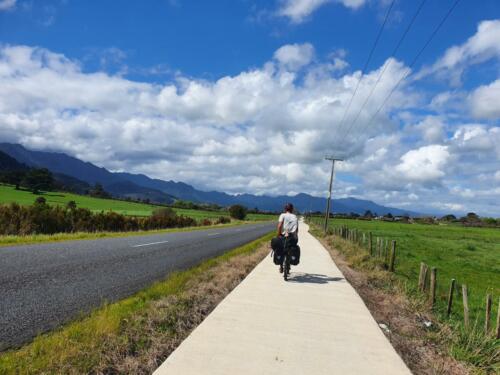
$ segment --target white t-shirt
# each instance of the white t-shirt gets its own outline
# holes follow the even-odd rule
[[[295,233],[298,229],[298,220],[296,216],[292,213],[286,212],[287,213],[282,213],[279,218],[279,223],[283,222],[282,230],[282,234],[289,233]]]

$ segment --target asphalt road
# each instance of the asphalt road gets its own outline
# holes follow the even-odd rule
[[[213,257],[258,238],[271,231],[275,224],[271,223],[260,223],[227,228],[219,228],[195,231],[81,241],[73,241],[36,245],[5,247],[0,247],[0,350],[21,345],[29,341],[39,333],[47,331],[90,311],[106,302],[115,301],[131,295],[156,281],[164,278],[173,271],[189,268],[206,259]]]

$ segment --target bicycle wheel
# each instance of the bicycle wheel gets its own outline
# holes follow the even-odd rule
[[[285,255],[284,266],[284,270],[283,274],[284,276],[284,280],[287,281],[288,279],[290,269],[289,258],[288,254]]]

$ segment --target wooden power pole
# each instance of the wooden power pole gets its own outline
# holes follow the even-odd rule
[[[334,169],[335,161],[343,161],[342,159],[336,158],[332,156],[327,156],[326,155],[325,160],[331,160],[332,162],[331,172],[329,184],[329,192],[327,200],[326,210],[325,214],[324,229],[325,233],[327,232],[329,215],[330,213],[331,198],[334,173]]]

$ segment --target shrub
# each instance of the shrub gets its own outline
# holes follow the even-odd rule
[[[204,226],[208,226],[212,225],[211,219],[210,221],[208,218],[203,218],[205,219],[201,220],[200,225]]]
[[[172,209],[165,209],[157,210],[151,217],[140,218],[125,216],[111,211],[96,213],[84,208],[79,208],[70,203],[66,207],[46,205],[44,197],[39,197],[36,203],[31,206],[21,206],[15,203],[8,205],[0,205],[0,235],[14,235],[47,234],[70,232],[88,232],[109,231],[113,232],[158,229],[178,227],[196,226],[196,221],[192,218],[176,215]]]
[[[43,197],[37,197],[35,200],[35,204],[43,205],[46,204],[46,199]]]
[[[217,219],[216,224],[226,224],[231,222],[230,218],[225,216],[221,216]]]
[[[233,205],[229,207],[229,213],[232,218],[239,220],[244,220],[246,216],[247,212],[247,208],[241,205]]]

